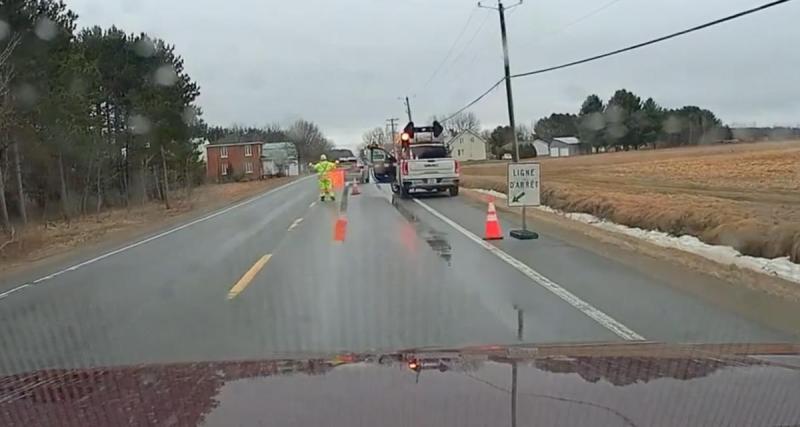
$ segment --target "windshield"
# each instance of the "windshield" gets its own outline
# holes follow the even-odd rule
[[[330,160],[338,160],[343,158],[347,158],[354,157],[353,151],[352,151],[348,149],[334,149],[329,152],[329,153]]]
[[[658,425],[800,425],[800,92],[797,79],[800,0],[634,1],[630,0],[420,1],[0,0],[0,425],[292,425],[450,425],[511,425],[511,395],[518,426],[587,424]],[[629,414],[664,410],[679,417],[665,421]],[[247,419],[274,410],[310,418]],[[93,410],[113,412],[114,417],[85,418]],[[659,373],[640,372],[637,359]]]
[[[428,159],[445,158],[449,157],[448,153],[446,148],[442,146],[412,146],[411,151],[413,158],[418,159]]]

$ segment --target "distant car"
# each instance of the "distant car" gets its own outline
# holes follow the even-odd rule
[[[513,157],[512,156],[510,153],[506,153],[502,155],[502,160],[512,160]]]
[[[355,180],[361,183],[365,182],[364,175],[365,167],[362,161],[354,155],[350,149],[338,148],[330,151],[328,158],[329,161],[338,161],[339,168],[345,171],[345,182],[351,182]]]

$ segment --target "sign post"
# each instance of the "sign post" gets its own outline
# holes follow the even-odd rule
[[[526,206],[540,206],[540,167],[539,163],[531,162],[524,163],[509,163],[507,175],[508,193],[508,207],[522,207],[522,230],[513,230],[509,233],[512,237],[522,240],[538,239],[538,234],[527,229]]]

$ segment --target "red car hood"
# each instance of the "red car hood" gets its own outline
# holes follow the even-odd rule
[[[42,371],[0,377],[0,426],[176,425],[409,426],[506,426],[588,425],[592,426],[709,425],[800,425],[800,345],[777,344],[672,346],[651,343],[595,345],[494,347],[295,357],[256,361],[237,361]]]

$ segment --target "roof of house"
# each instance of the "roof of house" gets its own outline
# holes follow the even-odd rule
[[[552,139],[555,141],[570,145],[576,145],[581,143],[580,139],[576,137],[557,137]]]
[[[231,142],[216,142],[206,145],[206,147],[232,146],[255,145],[257,144],[260,145],[264,143],[261,141],[251,141],[245,142],[233,141]]]
[[[483,137],[482,137],[477,133],[471,130],[467,129],[460,132],[454,136],[450,138],[447,142],[448,145],[452,143],[454,140],[462,135],[466,134],[470,134],[476,137],[481,141],[486,142]]]

